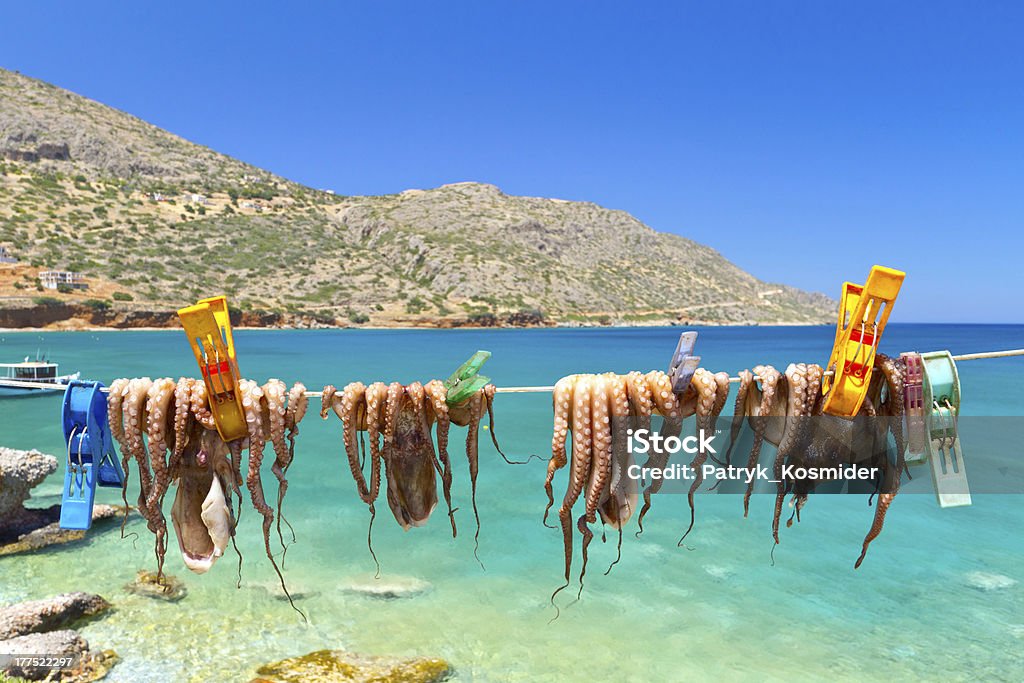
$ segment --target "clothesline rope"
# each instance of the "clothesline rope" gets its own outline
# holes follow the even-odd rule
[[[1024,356],[1024,349],[1006,350],[955,355],[951,358],[957,362],[1017,356]],[[496,387],[496,393],[507,393],[511,394],[524,393],[551,393],[555,386],[524,386],[522,387]],[[0,379],[0,386],[24,388],[54,389],[54,383],[32,382]],[[317,391],[307,391],[305,395],[310,398],[320,399],[322,392]],[[740,377],[730,377],[730,382],[736,383],[740,381]],[[102,387],[102,392],[109,392],[109,387]],[[826,375],[833,374],[827,371]]]

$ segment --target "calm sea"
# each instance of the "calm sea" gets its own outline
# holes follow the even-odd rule
[[[172,542],[166,567],[189,587],[187,599],[174,605],[130,595],[121,589],[141,568],[152,568],[152,538],[139,520],[130,525],[139,538],[122,540],[116,530],[92,534],[78,545],[0,560],[0,603],[75,590],[97,591],[115,603],[116,612],[82,630],[95,647],[116,649],[123,658],[109,681],[248,681],[259,664],[325,647],[373,654],[439,656],[450,660],[463,681],[660,680],[1024,680],[1024,495],[976,495],[973,507],[942,510],[927,494],[898,497],[861,570],[852,569],[873,512],[861,496],[817,496],[808,504],[800,524],[785,530],[771,565],[770,497],[756,496],[747,520],[736,496],[699,496],[697,526],[684,549],[675,545],[688,514],[684,495],[656,500],[641,539],[627,533],[620,562],[607,577],[602,572],[615,555],[615,536],[592,544],[587,586],[579,603],[568,589],[561,594],[562,615],[554,622],[548,595],[562,581],[561,532],[542,527],[544,462],[512,467],[501,461],[483,433],[478,498],[481,517],[480,556],[487,570],[475,562],[465,458],[457,458],[454,493],[461,535],[453,541],[443,510],[424,528],[403,533],[381,503],[373,537],[385,582],[428,581],[430,591],[408,599],[382,600],[349,591],[350,586],[373,581],[374,566],[365,545],[368,516],[342,459],[340,421],[322,422],[312,410],[301,426],[285,510],[299,540],[288,552],[285,577],[310,621],[307,627],[282,599],[266,557],[255,511],[243,513],[239,544],[245,558],[241,589],[236,589],[235,557],[230,553],[205,577],[186,572]],[[680,330],[644,329],[417,331],[238,331],[241,372],[252,379],[300,380],[312,388],[358,380],[408,381],[445,377],[477,348],[494,352],[486,370],[498,386],[551,384],[566,373],[664,369]],[[194,363],[181,332],[0,333],[0,360],[13,361],[40,351],[88,378],[195,375]],[[733,372],[760,363],[825,362],[834,333],[831,328],[701,328],[698,348],[706,368]],[[893,325],[887,331],[882,351],[949,349],[954,353],[1024,347],[1024,326]],[[965,415],[1024,415],[1024,358],[960,363]],[[500,395],[496,402],[497,435],[509,455],[548,454],[552,412],[549,394]],[[59,397],[0,400],[0,444],[60,454]],[[58,503],[62,470],[36,491],[34,505]],[[98,501],[120,503],[120,493],[101,488]]]

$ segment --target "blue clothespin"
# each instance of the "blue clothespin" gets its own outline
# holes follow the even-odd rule
[[[62,494],[60,528],[86,530],[91,527],[96,485],[121,488],[124,481],[124,474],[117,458],[107,420],[107,402],[101,390],[105,386],[99,382],[75,380],[69,383],[65,391],[62,407],[62,422],[67,451],[67,467]]]
[[[675,394],[683,394],[690,385],[693,376],[700,363],[701,357],[692,355],[698,335],[694,330],[681,333],[677,346],[670,363],[668,373]]]

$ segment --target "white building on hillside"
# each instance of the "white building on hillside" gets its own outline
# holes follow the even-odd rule
[[[85,280],[84,276],[79,273],[68,271],[44,271],[39,273],[39,279],[41,284],[46,288],[56,290],[62,285],[75,289],[87,289],[88,285]]]

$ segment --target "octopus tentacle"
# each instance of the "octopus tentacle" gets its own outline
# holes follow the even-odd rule
[[[866,553],[871,542],[880,535],[888,509],[896,495],[895,493],[883,492],[880,493],[873,522],[871,527],[863,542],[861,553],[855,563],[855,569],[860,567],[866,555]]]
[[[334,397],[337,392],[337,388],[333,385],[329,384],[323,387],[321,395],[321,403],[320,418],[326,420],[332,407]]]
[[[556,383],[553,392],[554,421],[552,443],[552,456],[548,463],[547,474],[544,486],[548,501],[544,513],[542,522],[547,526],[547,519],[554,502],[552,483],[556,472],[567,464],[566,443],[569,427],[569,421],[572,410],[573,394],[579,375],[571,375],[561,379]]]
[[[904,404],[903,398],[906,368],[904,361],[880,354],[876,354],[875,366],[880,368],[886,384],[888,393],[884,406],[887,418],[887,426],[894,439],[896,450],[897,458],[903,461],[906,448],[906,436],[903,428]],[[898,468],[901,474],[905,466],[905,462]]]
[[[283,549],[287,548],[283,538],[281,527],[283,516],[283,501],[289,485],[284,470],[290,459],[290,451],[286,438],[286,385],[280,379],[269,379],[263,386],[263,401],[264,435],[269,438],[275,454],[275,458],[271,470],[278,482],[278,496],[276,526],[278,537]]]
[[[292,607],[305,618],[304,614],[294,604],[281,573],[273,556],[270,545],[270,532],[274,518],[274,512],[266,502],[260,472],[264,454],[265,443],[262,411],[263,389],[252,380],[241,380],[239,383],[242,396],[242,405],[246,419],[249,441],[249,462],[246,483],[253,506],[263,517],[263,532],[266,554],[279,578],[282,588]]]
[[[814,364],[807,364],[804,376],[807,384],[805,392],[805,401],[799,414],[793,421],[797,434],[792,448],[787,455],[794,454],[800,451],[806,451],[807,442],[811,438],[811,422],[810,417],[820,415],[821,397],[821,385],[824,371],[821,366]],[[796,491],[792,500],[794,511],[786,527],[791,526],[793,515],[800,522],[800,513],[807,500],[807,491]],[[787,428],[790,421],[787,417]]]
[[[437,424],[436,430],[437,436],[438,456],[442,464],[442,480],[443,490],[452,529],[453,538],[457,537],[457,529],[451,501],[452,469],[450,458],[448,452],[448,443],[450,424],[446,399],[447,391],[443,383],[439,380],[433,380],[425,385],[424,389]]]
[[[757,465],[765,438],[768,416],[772,411],[777,398],[777,391],[781,376],[772,365],[759,365],[754,368],[754,374],[761,379],[761,391],[757,390],[756,385],[751,385],[750,393],[760,396],[759,406],[753,407],[748,399],[748,412],[754,433],[754,441],[748,458],[747,467],[748,472],[752,471]],[[752,478],[747,487],[743,500],[744,512],[744,517],[748,517],[749,509],[749,501],[753,491],[754,482]]]
[[[855,568],[859,568],[865,558],[869,545],[882,531],[887,511],[899,491],[901,476],[906,467],[905,456],[905,442],[900,419],[903,414],[903,370],[894,360],[879,353],[874,364],[882,370],[889,391],[888,402],[884,407],[888,416],[889,427],[896,442],[896,465],[894,474],[889,466],[884,467],[883,477],[887,480],[883,486],[887,490],[883,490],[879,494],[871,527],[863,542],[861,553],[855,563]]]
[[[300,382],[295,382],[288,393],[285,420],[286,437],[288,441],[288,460],[283,467],[285,474],[294,460],[294,442],[299,432],[298,426],[307,412],[309,400],[306,394],[306,386]]]
[[[366,387],[360,382],[353,382],[345,386],[340,396],[334,395],[328,396],[328,390],[324,389],[324,396],[329,402],[321,410],[323,416],[326,408],[332,409],[343,422],[343,442],[352,477],[355,483],[360,499],[366,502],[368,497],[368,488],[360,464],[357,437],[358,418],[364,402]]]
[[[170,483],[167,459],[168,444],[167,439],[167,428],[169,420],[172,424],[175,411],[172,402],[175,395],[176,383],[169,378],[161,378],[152,383],[147,393],[147,416],[146,427],[148,439],[149,458],[153,473],[153,484],[147,495],[145,503],[149,512],[150,528],[156,535],[155,551],[157,560],[158,579],[163,577],[162,570],[165,556],[166,520],[162,508],[162,501]]]
[[[372,528],[375,517],[375,502],[379,494],[380,484],[382,455],[381,444],[381,427],[384,421],[384,413],[386,409],[389,387],[380,381],[370,385],[365,392],[366,411],[365,416],[365,425],[368,433],[370,445],[370,480],[366,502],[370,513],[370,519],[367,532],[367,541],[368,549],[376,566],[376,576],[380,576],[380,565],[372,546]]]
[[[598,510],[604,522],[610,524],[618,533],[617,551],[616,558],[609,566],[605,574],[609,573],[614,565],[621,559],[621,550],[624,526],[635,510],[637,498],[637,490],[636,481],[627,475],[633,460],[628,446],[627,427],[631,420],[630,409],[629,384],[626,375],[609,375],[611,423],[612,442],[611,447],[611,478]]]
[[[207,429],[216,429],[216,421],[209,407],[207,392],[207,388],[204,381],[196,381],[191,396],[191,402],[192,412],[196,419]]]
[[[565,559],[564,584],[555,590],[551,597],[552,605],[556,595],[570,584],[573,543],[572,538],[571,515],[572,508],[583,491],[590,474],[592,449],[591,418],[592,392],[591,377],[582,375],[576,382],[572,400],[572,462],[568,487],[558,514],[562,528]]]
[[[476,527],[474,537],[474,556],[483,568],[483,564],[478,555],[479,546],[480,520],[476,500],[477,477],[479,465],[478,441],[480,422],[486,407],[486,400],[483,388],[472,396],[470,400],[470,420],[467,431],[466,448],[471,486],[471,500]]]
[[[366,402],[366,425],[370,443],[371,470],[368,491],[368,502],[371,506],[379,495],[382,457],[380,442],[382,420],[388,398],[389,388],[384,383],[376,382],[368,387],[365,394]]]
[[[634,430],[644,430],[650,433],[653,412],[655,408],[653,394],[645,376],[641,373],[633,371],[627,374],[625,378],[627,383],[631,419],[631,423]],[[643,532],[642,520],[651,505],[650,491],[645,488],[643,495],[644,503],[639,515],[637,537]]]
[[[235,521],[236,525],[240,519],[243,500],[241,492],[241,488],[243,481],[241,473],[242,461],[242,454],[244,447],[244,438],[235,439],[227,443],[230,458],[232,487],[233,491],[238,497],[238,507],[235,513]]]
[[[149,524],[155,524],[147,502],[152,485],[152,477],[147,450],[143,438],[147,420],[146,411],[146,403],[152,382],[148,377],[132,379],[127,389],[127,398],[124,405],[128,451],[135,460],[140,472],[140,492],[138,500],[138,509]]]
[[[533,454],[529,455],[525,460],[512,460],[504,453],[499,444],[496,436],[493,404],[497,389],[493,384],[488,384],[483,387],[486,411],[488,416],[489,430],[492,443],[499,454],[506,463],[517,465],[527,464],[534,459],[543,460],[540,456]]]
[[[288,470],[294,459],[295,448],[294,443],[299,431],[298,426],[307,412],[309,399],[306,395],[306,388],[304,384],[296,381],[288,392],[284,416],[284,431],[287,444],[287,456],[284,462],[280,463],[281,476],[286,477]],[[282,536],[280,526],[282,522],[289,528],[292,544],[296,540],[294,529],[281,512],[283,501],[287,488],[287,480],[279,487],[278,496],[278,535]],[[287,551],[287,546],[285,546],[282,557],[282,564]]]
[[[116,440],[120,447],[122,455],[121,463],[124,476],[122,483],[122,497],[124,504],[124,514],[121,525],[121,534],[124,539],[124,530],[128,517],[127,488],[130,471],[129,466],[130,452],[124,426],[124,420],[123,405],[126,398],[130,380],[126,378],[117,378],[111,384],[107,400],[108,404],[108,424],[112,437]]]
[[[174,442],[172,452],[168,459],[168,468],[171,480],[177,479],[180,461],[187,444],[189,436],[191,415],[191,395],[195,382],[194,378],[182,377],[177,382],[174,393],[174,414],[173,418],[174,430]]]
[[[730,429],[730,439],[725,458],[727,466],[731,466],[731,454],[741,432],[745,418],[745,407],[750,389],[754,382],[754,375],[748,368],[739,373],[739,377],[740,381],[736,400],[734,405],[733,416]]]
[[[729,392],[729,375],[723,372],[715,374],[698,367],[691,382],[697,393],[697,401],[696,408],[698,433],[713,434],[718,416],[723,408]],[[707,458],[707,454],[703,448],[699,448],[690,465],[694,479],[688,492],[688,500],[691,518],[689,526],[676,545],[681,547],[685,538],[692,531],[695,521],[694,495],[703,482],[703,465]],[[704,440],[699,437],[698,442],[703,444]]]
[[[679,398],[673,393],[670,379],[663,371],[651,371],[645,377],[655,408],[664,418],[661,430],[663,437],[673,436],[678,437],[682,428],[684,413]],[[659,478],[652,480],[643,492],[644,503],[638,516],[639,535],[643,530],[643,520],[651,506],[651,496],[659,491],[664,480]],[[657,451],[653,447],[644,468],[665,469],[670,455],[663,450]]]
[[[778,544],[781,513],[788,485],[783,476],[783,469],[786,459],[800,447],[807,429],[807,417],[812,414],[817,395],[820,391],[820,380],[823,372],[819,366],[800,363],[789,365],[784,373],[788,392],[785,427],[777,451],[773,467],[773,477],[778,483],[772,525],[773,543]]]
[[[611,477],[612,455],[612,441],[611,408],[610,404],[611,390],[607,376],[599,375],[593,378],[591,390],[591,442],[592,448],[590,474],[585,493],[585,511],[577,521],[577,527],[583,537],[579,597],[582,593],[588,558],[588,548],[593,536],[587,524],[596,522],[596,511]]]

